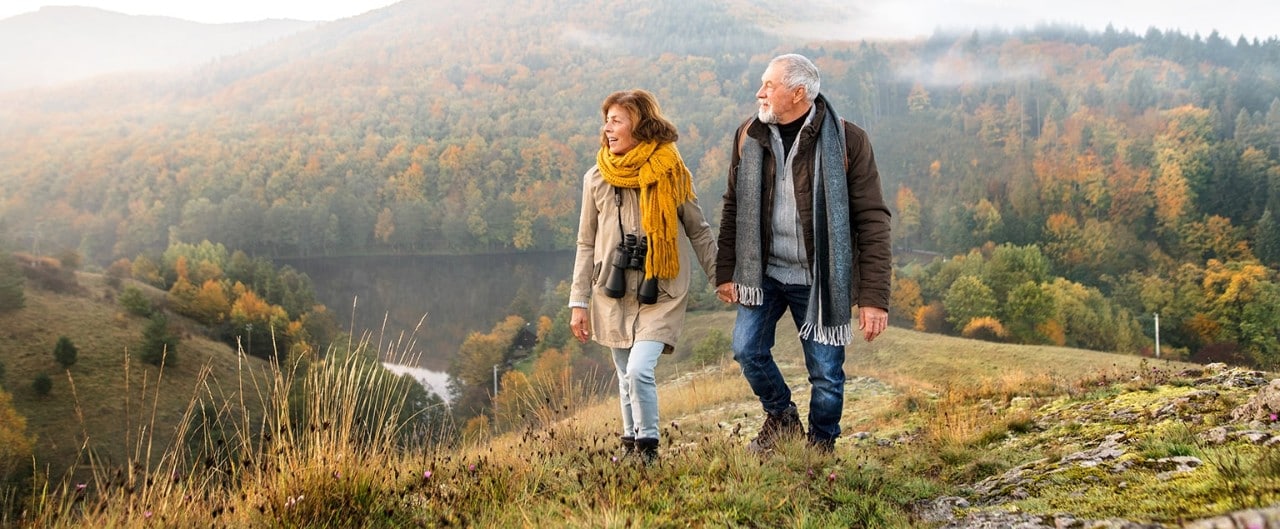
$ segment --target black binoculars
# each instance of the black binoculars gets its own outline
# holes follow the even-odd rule
[[[611,298],[622,298],[626,291],[626,282],[625,271],[630,270],[644,271],[646,258],[648,250],[647,237],[627,234],[617,246],[611,262],[611,268],[604,287],[605,294]],[[641,304],[652,304],[656,302],[658,291],[656,278],[647,278],[641,284],[637,292],[637,296]]]

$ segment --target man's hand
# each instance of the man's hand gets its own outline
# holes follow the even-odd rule
[[[859,307],[859,329],[864,332],[864,339],[868,342],[873,340],[887,328],[888,315],[886,310],[878,307]]]
[[[738,294],[735,284],[731,281],[717,285],[716,293],[719,300],[728,303],[738,303]]]
[[[571,320],[570,324],[571,330],[580,343],[586,343],[590,336],[590,326],[587,309],[580,307],[571,307]]]

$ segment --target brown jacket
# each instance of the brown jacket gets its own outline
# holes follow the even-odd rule
[[[614,188],[603,180],[598,167],[594,167],[585,174],[577,244],[577,250],[570,295],[570,304],[588,304],[592,338],[601,345],[612,348],[630,348],[636,340],[660,341],[668,346],[664,352],[670,352],[677,342],[684,322],[689,287],[694,264],[692,252],[709,280],[713,276],[716,253],[715,238],[695,198],[678,207],[681,224],[678,232],[680,268],[676,278],[658,280],[659,294],[656,304],[641,305],[635,293],[643,278],[641,270],[626,271],[627,289],[623,298],[611,298],[604,294],[603,287],[608,277],[614,253],[622,236],[619,227],[619,218],[625,234],[643,234],[640,223],[638,189],[622,189],[620,207],[616,205]]]
[[[844,120],[847,174],[850,202],[851,231],[854,235],[854,280],[852,298],[857,305],[888,309],[892,268],[890,232],[890,212],[883,199],[880,181],[868,135],[863,129]],[[771,218],[775,164],[769,127],[754,117],[741,124],[736,133],[718,239],[715,281],[717,285],[732,281],[736,265],[736,178],[741,159],[741,141],[758,141],[764,150],[761,218],[765,224],[761,229],[764,255],[768,255],[773,231],[767,219]],[[815,101],[815,117],[798,133],[793,172],[797,209],[800,216],[805,247],[809,262],[813,263],[813,210],[812,181],[819,128],[826,110],[823,97]]]

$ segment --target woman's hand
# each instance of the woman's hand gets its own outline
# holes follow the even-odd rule
[[[587,308],[573,307],[571,310],[571,319],[570,326],[574,336],[582,343],[586,343],[590,336],[590,326]]]

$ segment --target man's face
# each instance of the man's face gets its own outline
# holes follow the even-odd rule
[[[759,107],[758,116],[761,121],[767,123],[789,123],[799,117],[804,109],[799,104],[804,98],[804,87],[789,89],[783,84],[783,67],[772,63],[761,77],[762,85],[756,94]]]

